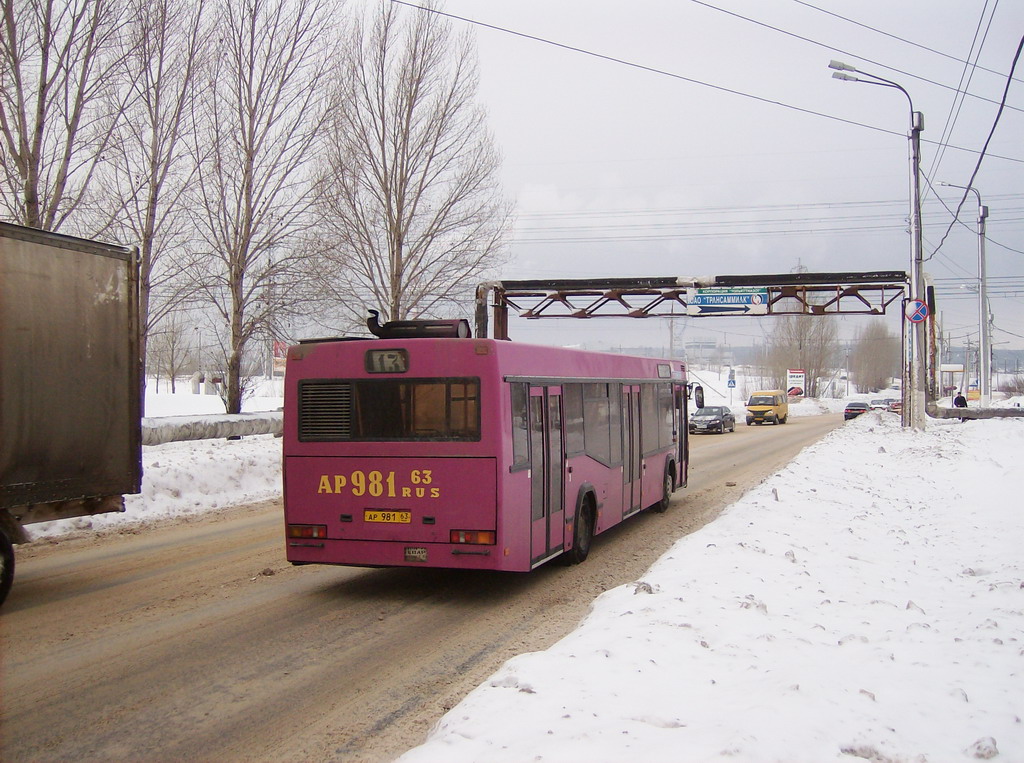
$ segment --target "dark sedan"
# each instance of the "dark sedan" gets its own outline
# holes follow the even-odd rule
[[[859,402],[851,402],[846,407],[844,411],[844,420],[850,420],[868,411],[869,407],[867,403]]]
[[[689,430],[690,434],[712,432],[723,433],[727,431],[735,431],[735,417],[729,408],[724,406],[707,406],[696,411],[691,418],[689,424]]]

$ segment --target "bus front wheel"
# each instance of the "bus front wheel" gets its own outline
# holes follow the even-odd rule
[[[588,557],[594,533],[595,513],[593,498],[588,492],[580,497],[575,514],[573,534],[573,547],[567,552],[566,559],[569,564],[579,564],[585,561]]]

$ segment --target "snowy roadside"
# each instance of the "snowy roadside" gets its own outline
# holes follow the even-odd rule
[[[25,527],[33,539],[54,538],[80,531],[106,531],[125,525],[138,525],[167,518],[188,516],[281,497],[281,439],[268,434],[233,440],[219,439],[174,442],[142,448],[143,477],[141,494],[125,496],[125,512],[105,514],[29,525]],[[180,390],[177,394],[147,392],[146,409],[151,421],[159,421],[161,417],[222,415],[224,408],[218,396],[188,394],[186,385],[179,384]],[[251,397],[246,403],[246,412],[279,410],[283,402],[280,397]],[[276,388],[266,391],[280,393]]]
[[[602,595],[580,627],[548,650],[516,657],[445,715],[424,745],[399,758],[404,763],[476,761],[606,761],[651,760],[810,761],[865,759],[873,761],[946,761],[991,758],[1024,760],[1024,562],[1019,548],[1024,529],[1015,476],[1024,452],[1024,421],[930,422],[925,433],[901,429],[894,415],[870,412],[833,432],[697,533],[682,539],[640,580]]]
[[[225,508],[279,498],[281,494],[281,439],[269,434],[233,440],[209,440],[178,442],[143,447],[143,477],[141,494],[125,496],[125,512],[104,514],[28,525],[27,529],[33,539],[52,538],[78,531],[105,531],[129,524],[138,525],[157,520],[206,513]]]

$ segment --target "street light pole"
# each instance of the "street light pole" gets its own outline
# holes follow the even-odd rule
[[[911,219],[911,262],[910,305],[916,302],[926,304],[923,282],[923,269],[920,177],[920,134],[924,128],[923,113],[914,111],[912,100],[908,92],[897,83],[834,60],[829,63],[829,68],[834,69],[833,78],[845,81],[859,82],[897,89],[905,95],[910,106]],[[925,420],[926,359],[926,337],[924,320],[912,321],[909,333],[909,349],[905,363],[903,396],[904,400],[901,422],[904,427],[923,429]],[[846,72],[853,72],[872,79],[853,76]]]
[[[980,334],[979,365],[978,363],[980,405],[985,408],[991,404],[991,339],[987,292],[986,259],[985,251],[986,235],[986,222],[989,210],[982,202],[982,197],[977,189],[943,182],[939,185],[972,191],[978,200],[978,219],[979,299],[978,308],[979,312]]]

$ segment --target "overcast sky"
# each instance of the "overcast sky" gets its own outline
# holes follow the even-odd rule
[[[898,90],[832,79],[828,64],[835,58],[900,83],[925,117],[922,170],[936,192],[924,186],[925,257],[936,249],[951,220],[934,193],[954,209],[963,191],[939,186],[940,181],[966,186],[994,121],[1024,26],[1024,4],[1007,0],[867,0],[844,4],[819,0],[632,0],[518,0],[508,3],[446,0],[443,10],[481,23],[452,22],[455,30],[474,29],[480,58],[480,96],[504,160],[503,185],[518,207],[518,222],[505,278],[786,273],[801,265],[812,271],[910,270],[908,133],[910,120],[908,101]],[[997,348],[1024,348],[1024,298],[1000,296],[1024,281],[1024,61],[974,183],[989,208],[987,260],[995,323]],[[925,267],[940,286],[943,329],[959,339],[978,332],[977,273],[976,201],[972,195],[960,216],[969,228],[957,226]],[[528,341],[655,343],[668,341],[667,321],[610,320],[513,322],[513,338]],[[703,319],[676,322],[685,339],[721,338],[731,344],[759,343],[771,320]],[[603,58],[482,26],[492,25],[587,51]],[[969,78],[969,98],[956,96],[962,78]],[[858,319],[844,319],[844,334],[856,332]]]

